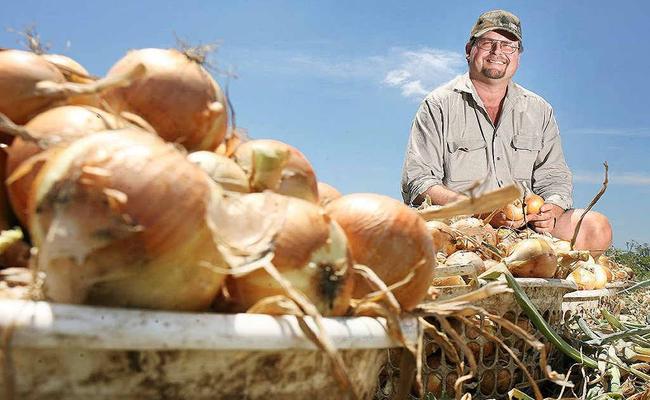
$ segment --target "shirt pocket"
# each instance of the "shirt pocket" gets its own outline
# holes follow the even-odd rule
[[[535,161],[542,147],[542,139],[540,136],[530,135],[520,133],[513,136],[512,141],[512,147],[514,148],[513,167],[513,176],[515,179],[531,181],[532,177],[532,174]]]
[[[482,138],[478,139],[457,139],[448,142],[448,149],[450,154],[447,171],[448,179],[452,181],[465,181],[481,179],[486,176],[488,170],[487,165],[486,142]]]

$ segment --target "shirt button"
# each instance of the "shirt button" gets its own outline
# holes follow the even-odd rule
[[[501,157],[496,157],[497,160],[501,160]]]
[[[503,184],[502,180],[500,180],[498,181],[501,186]]]

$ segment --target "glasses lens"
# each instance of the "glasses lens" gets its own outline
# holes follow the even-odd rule
[[[478,39],[478,47],[484,50],[488,51],[492,50],[494,44],[499,44],[502,52],[506,54],[511,54],[518,50],[518,46],[505,42],[496,40],[484,39]]]

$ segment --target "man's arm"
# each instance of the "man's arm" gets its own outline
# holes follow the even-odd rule
[[[443,132],[444,124],[440,105],[435,99],[427,98],[420,106],[412,124],[403,166],[401,183],[403,200],[408,204],[416,206],[423,202],[427,194],[431,199],[433,203],[442,205],[461,198],[461,195],[448,189],[443,185],[444,171],[444,148],[445,142]]]

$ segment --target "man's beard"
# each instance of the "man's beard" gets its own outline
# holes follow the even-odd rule
[[[486,77],[492,79],[500,79],[504,77],[507,67],[507,64],[506,67],[502,70],[490,68],[486,68],[486,67],[482,68],[481,73]]]

